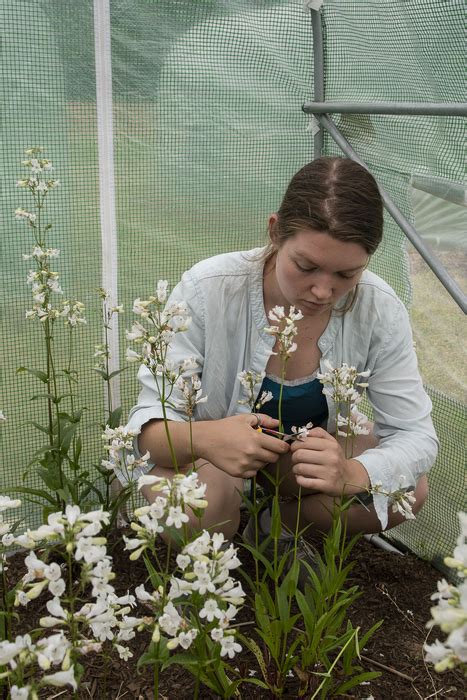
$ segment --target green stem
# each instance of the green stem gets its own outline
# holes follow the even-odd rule
[[[356,628],[353,632],[349,639],[346,643],[341,649],[334,660],[322,681],[314,693],[310,698],[310,700],[314,700],[317,696],[319,692],[324,685],[327,679],[331,677],[331,673],[333,670],[339,659],[342,655],[347,647],[356,635],[359,628]]]
[[[104,333],[105,358],[106,376],[109,377],[110,371],[109,355],[108,332],[109,327],[107,323],[111,320],[108,319],[107,304],[105,298],[103,302],[104,310]],[[112,411],[112,399],[111,380],[106,378],[107,402],[107,411],[108,409],[107,423],[110,424],[110,418]]]
[[[254,516],[255,538],[255,549],[258,550],[259,548],[259,529],[258,512],[256,508],[257,496],[257,478],[255,475],[252,479],[253,483],[253,494]],[[259,585],[259,563],[257,557],[254,558],[255,564],[255,576],[256,588],[258,591]]]
[[[163,418],[165,431],[171,457],[172,463],[177,474],[179,472],[178,463],[175,451],[171,437],[168,422],[165,403],[165,376],[166,375],[162,374],[162,392],[160,392],[162,410],[163,414]],[[159,389],[159,385],[157,375],[154,372],[155,381]]]
[[[189,433],[190,447],[191,457],[193,468],[194,470],[195,468],[195,464],[196,458],[194,453],[193,442],[192,421],[192,417],[190,414],[189,419]]]
[[[2,639],[11,640],[11,611],[7,601],[7,581],[5,567],[5,560],[2,558],[4,553],[0,553],[0,564],[2,567],[2,586],[1,595],[2,611],[4,611],[7,616],[0,616],[0,630],[2,634]]]
[[[279,431],[283,432],[282,413],[283,387],[286,371],[287,356],[281,355],[281,379],[279,396],[278,409]],[[279,503],[280,473],[281,461],[279,458],[276,464],[274,490],[274,501],[279,509]],[[278,537],[273,537],[274,553],[274,560],[273,564],[274,574],[274,584],[277,588],[278,580],[277,582],[278,560]]]
[[[155,661],[157,662],[154,665],[154,677],[153,684],[154,696],[154,700],[158,700],[159,696],[159,661]],[[159,655],[159,642],[157,642],[156,647],[156,651],[158,657]]]

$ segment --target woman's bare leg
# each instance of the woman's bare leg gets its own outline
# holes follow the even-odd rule
[[[301,505],[300,529],[309,526],[313,531],[324,532],[331,528],[334,502],[339,500],[323,494],[302,496]],[[349,507],[346,512],[347,531],[350,535],[358,532],[365,533],[377,533],[382,531],[381,524],[376,514],[372,504],[365,506],[356,502]],[[281,505],[281,513],[284,525],[292,530],[295,530],[297,515],[297,500],[284,501]],[[428,492],[427,476],[423,476],[418,480],[415,490],[416,501],[412,508],[415,515],[421,508],[426,499]],[[388,523],[385,529],[390,529],[406,521],[402,514],[389,511],[388,516]]]

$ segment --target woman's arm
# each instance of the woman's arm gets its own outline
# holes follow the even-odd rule
[[[192,422],[192,446],[190,440],[190,425],[186,422],[171,421],[167,424],[179,467],[192,462],[192,447],[195,459],[203,458],[231,476],[246,478],[254,477],[258,470],[267,464],[277,462],[280,456],[289,451],[288,444],[254,429],[258,423],[254,414],[244,414],[217,420]],[[172,454],[168,443],[166,430],[162,420],[152,420],[143,426],[139,441],[139,449],[144,452],[148,451],[154,463],[162,467],[173,467]],[[260,413],[261,424],[266,427],[277,428],[278,421]]]

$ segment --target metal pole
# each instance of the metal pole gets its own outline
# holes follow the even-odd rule
[[[314,97],[316,101],[320,103],[324,101],[324,65],[323,42],[321,16],[319,10],[311,10],[313,37],[313,55],[314,77]],[[314,134],[313,155],[314,159],[318,158],[322,155],[323,145],[323,132],[321,128]]]
[[[438,259],[426,245],[423,241],[414,227],[406,218],[399,209],[386,192],[380,186],[380,190],[385,207],[389,213],[406,235],[409,240],[420,254],[451,296],[459,306],[465,314],[467,311],[467,297],[445,269]],[[320,123],[327,131],[345,154],[350,158],[369,170],[365,163],[360,159],[352,147],[329,117],[325,115],[318,115],[318,119]]]
[[[443,103],[389,102],[356,102],[332,101],[326,102],[317,100],[313,101],[305,102],[303,106],[303,112],[313,114],[334,113],[371,114],[404,115],[460,116],[461,117],[467,117],[467,103]]]
[[[116,306],[118,302],[117,277],[118,266],[117,255],[117,237],[113,138],[114,134],[113,125],[112,74],[111,55],[110,0],[94,0],[94,28],[95,50],[97,126],[98,136],[99,182],[102,260],[102,286],[106,291],[110,291],[109,306]],[[112,320],[112,327],[109,333],[109,345],[111,357],[109,363],[111,372],[119,370],[119,348],[118,313]],[[120,378],[118,374],[111,381],[114,408],[120,405]],[[103,392],[107,405],[107,392]]]

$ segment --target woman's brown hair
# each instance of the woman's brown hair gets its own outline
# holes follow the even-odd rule
[[[324,232],[339,240],[358,243],[371,255],[381,242],[383,230],[383,206],[381,196],[376,182],[372,175],[362,166],[350,159],[335,157],[322,157],[309,163],[296,173],[289,184],[277,213],[278,219],[274,237],[279,245],[301,229],[307,229]]]
[[[376,181],[366,169],[351,159],[336,157],[321,157],[307,164],[294,175],[288,186],[277,214],[277,220],[274,226],[274,244],[269,245],[265,252],[265,258],[269,259],[276,249],[300,230],[305,230],[325,232],[338,240],[360,244],[370,256],[374,253],[382,239],[383,229],[383,203]],[[344,313],[352,308],[356,300],[357,286],[338,311]]]

